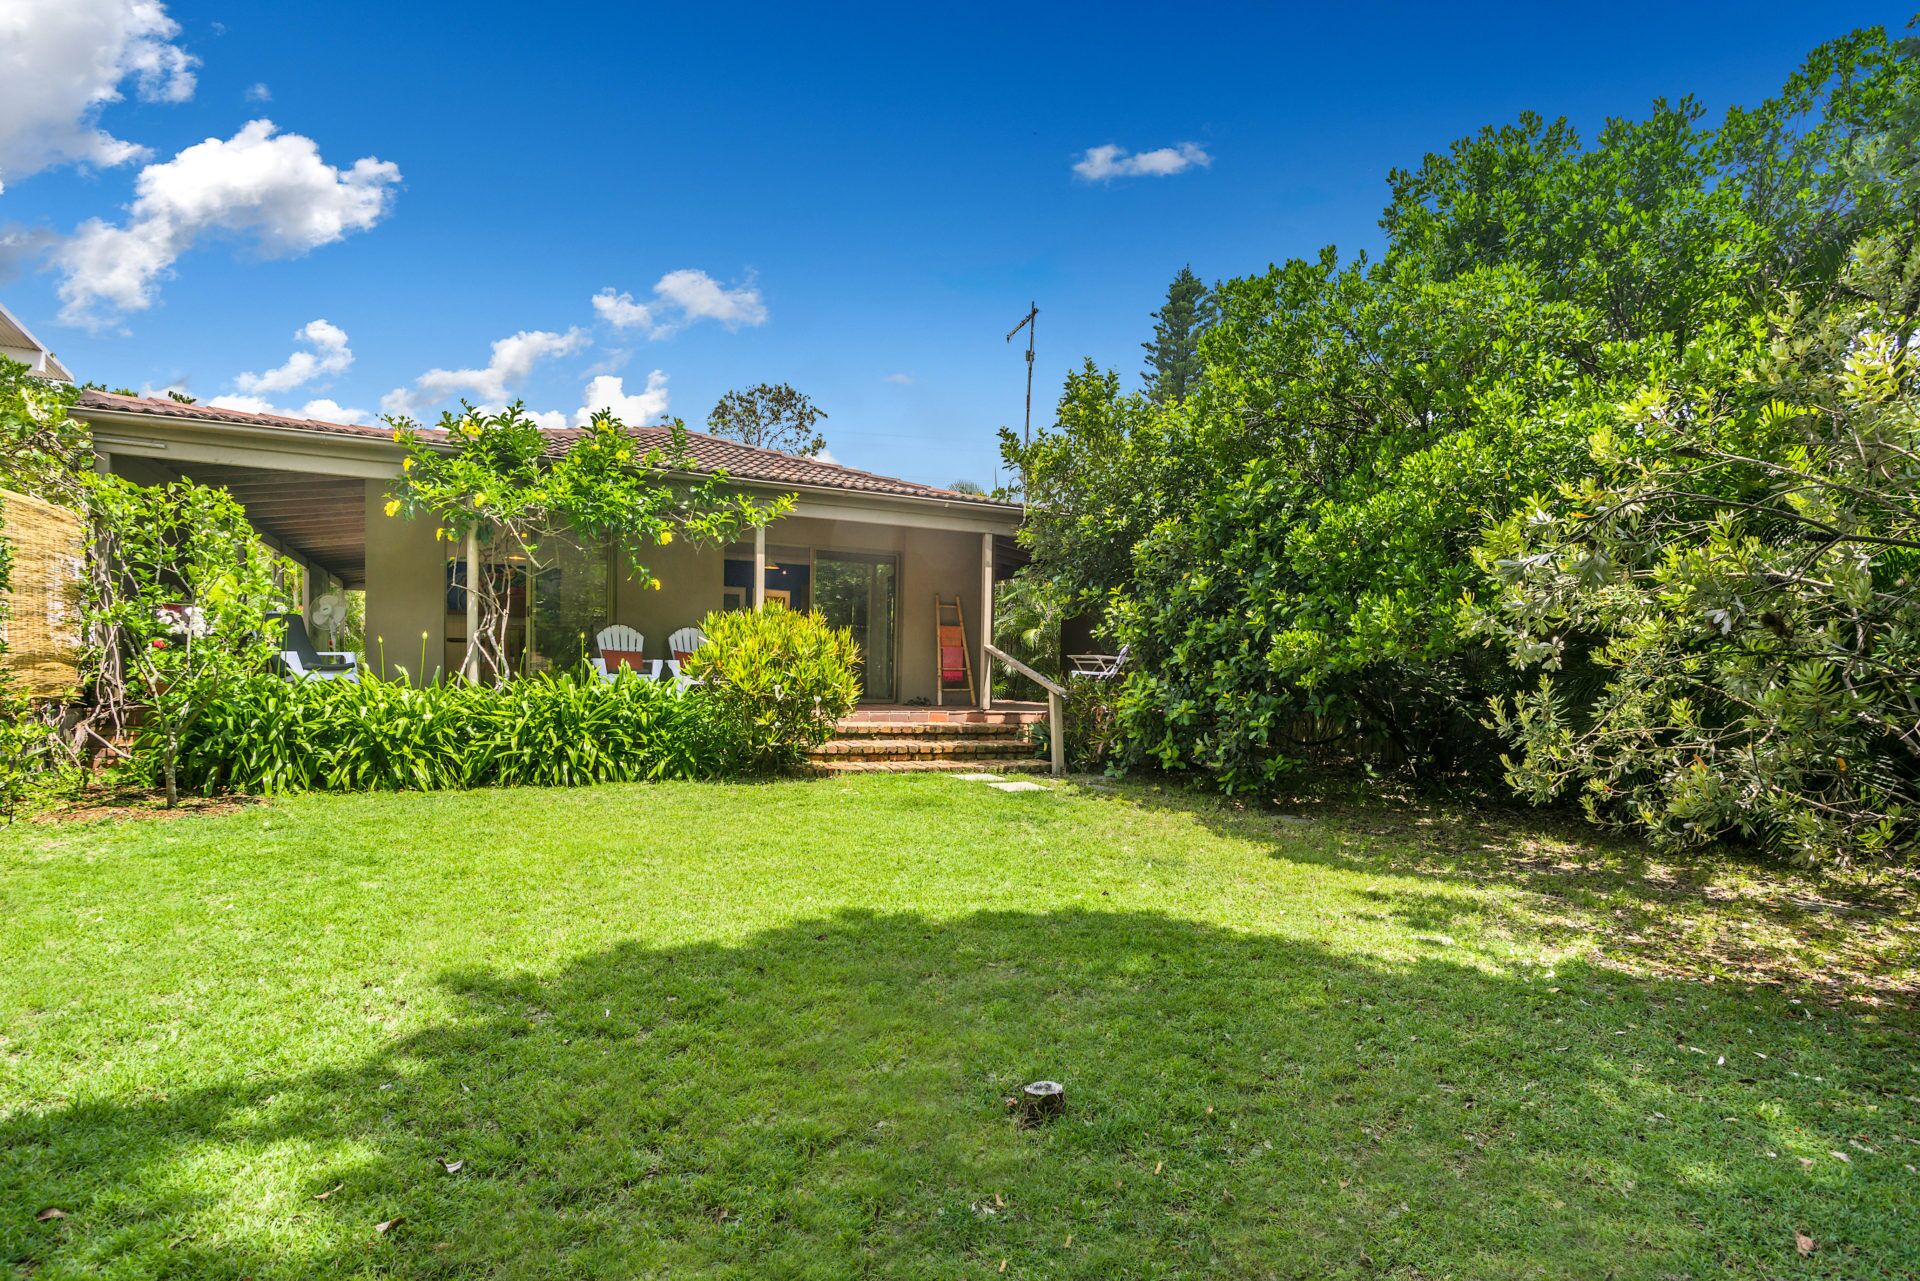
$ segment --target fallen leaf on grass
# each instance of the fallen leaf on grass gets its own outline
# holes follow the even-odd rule
[[[1804,1168],[1811,1168],[1814,1164],[1813,1158],[1803,1157],[1797,1158]]]
[[[45,1222],[67,1218],[67,1211],[56,1207],[49,1207],[39,1212],[35,1217],[37,1222]]]
[[[1157,1161],[1153,1173],[1158,1176],[1162,1171],[1164,1163],[1163,1161]]]
[[[1817,1247],[1815,1241],[1804,1233],[1795,1230],[1795,1241],[1798,1254],[1802,1257],[1810,1256]]]
[[[395,1217],[375,1225],[374,1231],[378,1234],[386,1234],[392,1229],[404,1223],[404,1216],[395,1216]]]
[[[1004,1257],[998,1269],[999,1273],[1004,1273],[1007,1269],[1009,1260]]]
[[[1847,1154],[1836,1150],[1832,1150],[1829,1155],[1844,1163],[1850,1163],[1851,1159]]]
[[[451,1162],[442,1161],[443,1168],[447,1174],[457,1174],[464,1166],[464,1160],[456,1160]]]
[[[342,1182],[327,1190],[313,1196],[313,1200],[322,1202],[327,1200],[335,1193],[344,1188],[344,1183]]]
[[[1064,1245],[1064,1248],[1071,1248],[1074,1238],[1074,1233],[1069,1233],[1066,1238]]]

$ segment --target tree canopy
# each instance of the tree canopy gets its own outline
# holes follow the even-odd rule
[[[1031,574],[1064,609],[1096,609],[1135,662],[1117,698],[1127,761],[1198,771],[1229,790],[1259,792],[1308,759],[1344,767],[1515,782],[1537,799],[1560,795],[1620,761],[1547,759],[1539,687],[1509,660],[1553,644],[1565,669],[1551,697],[1574,744],[1631,689],[1607,682],[1623,638],[1647,621],[1617,594],[1656,591],[1646,568],[1756,536],[1809,550],[1780,520],[1799,503],[1834,504],[1840,484],[1858,491],[1828,525],[1897,540],[1900,475],[1851,442],[1892,440],[1913,388],[1910,361],[1861,355],[1904,340],[1916,219],[1916,45],[1873,28],[1817,48],[1774,98],[1710,124],[1693,100],[1657,101],[1642,119],[1612,118],[1592,140],[1534,115],[1482,131],[1389,176],[1385,253],[1346,261],[1333,248],[1218,285],[1185,395],[1124,394],[1117,377],[1089,363],[1066,380],[1054,425],[1027,446],[1003,432],[1003,453],[1026,481]],[[1869,838],[1889,809],[1849,792],[1871,821],[1831,825],[1802,840],[1799,816],[1827,803],[1824,778],[1747,770],[1734,669],[1713,676],[1705,633],[1664,639],[1638,653],[1721,691],[1688,710],[1714,732],[1670,735],[1635,748],[1636,779],[1702,767],[1746,799],[1676,819],[1701,793],[1663,785],[1595,813],[1678,841],[1735,830],[1833,860],[1910,841],[1910,828]],[[1698,495],[1691,510],[1615,528],[1624,579],[1594,578],[1585,601],[1528,597],[1500,566],[1511,555],[1565,558],[1591,504],[1641,485]],[[1793,681],[1835,692],[1816,715],[1856,711],[1862,672],[1831,649],[1789,660],[1744,668],[1742,699]],[[1896,809],[1917,776],[1891,702],[1848,744],[1848,772],[1874,761],[1877,795]],[[1802,568],[1818,576],[1848,556],[1873,583],[1902,581],[1894,542],[1838,541]],[[1750,463],[1710,462],[1721,424],[1757,422],[1775,400],[1798,408],[1730,440],[1761,451]],[[1905,586],[1859,617],[1895,640],[1920,628]],[[1808,628],[1831,631],[1839,604],[1801,602]],[[1800,787],[1806,806],[1755,799],[1759,786]],[[1850,402],[1846,379],[1868,379],[1888,400]],[[1761,579],[1721,576],[1720,591],[1759,592]],[[1537,767],[1501,765],[1502,747],[1517,746]],[[1647,429],[1656,409],[1673,430]]]
[[[825,438],[817,429],[817,424],[828,416],[811,399],[788,384],[760,384],[727,392],[709,413],[708,426],[710,433],[750,445],[808,457],[818,455],[826,446]]]

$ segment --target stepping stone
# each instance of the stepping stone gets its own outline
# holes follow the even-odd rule
[[[1006,792],[1020,792],[1043,791],[1049,790],[1040,784],[1025,780],[1012,780],[988,783],[990,787]]]
[[[953,776],[961,781],[977,781],[993,783],[1001,781],[1002,776],[991,773],[958,773]]]

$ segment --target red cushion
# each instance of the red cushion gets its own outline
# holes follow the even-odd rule
[[[624,668],[639,671],[644,669],[644,652],[609,649],[602,649],[601,654],[606,667],[609,672]]]

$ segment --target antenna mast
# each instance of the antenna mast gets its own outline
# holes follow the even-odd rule
[[[1025,417],[1023,429],[1023,442],[1031,444],[1031,405],[1034,362],[1034,335],[1037,328],[1038,305],[1030,301],[1030,311],[1005,337],[1009,343],[1024,328],[1028,331],[1029,341],[1025,356],[1027,371]]]

